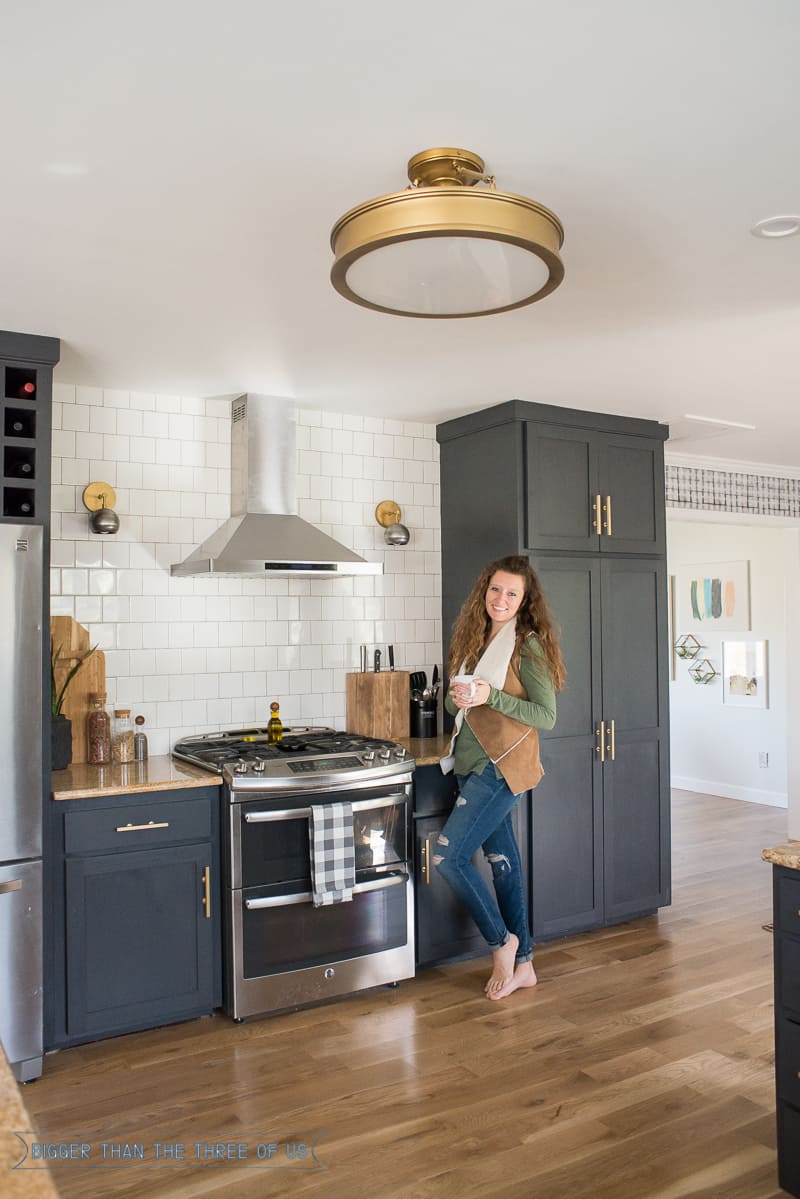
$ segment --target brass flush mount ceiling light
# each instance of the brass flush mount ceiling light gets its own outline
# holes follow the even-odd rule
[[[336,222],[330,237],[335,259],[330,278],[336,291],[356,304],[387,313],[424,318],[451,318],[495,314],[527,305],[548,295],[563,280],[564,270],[559,254],[565,232],[557,216],[535,201],[496,189],[494,178],[484,173],[484,162],[478,155],[464,149],[436,148],[416,154],[408,163],[409,188],[370,200],[350,210]]]

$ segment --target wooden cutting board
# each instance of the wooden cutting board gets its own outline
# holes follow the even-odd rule
[[[409,673],[404,671],[384,671],[378,672],[355,672],[346,674],[346,731],[385,740],[396,740],[408,737],[410,692]]]
[[[88,759],[86,728],[86,718],[90,709],[89,696],[96,692],[106,693],[105,658],[103,651],[97,650],[84,663],[70,682],[62,709],[63,714],[72,722],[72,762],[77,764],[86,763]],[[89,632],[70,616],[54,616],[50,622],[52,646],[61,646],[61,654],[56,669],[56,684],[59,689],[76,659],[82,657],[90,647]]]

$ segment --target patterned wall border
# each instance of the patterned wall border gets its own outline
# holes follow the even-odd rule
[[[773,516],[800,517],[800,479],[779,477],[745,471],[733,471],[669,464],[665,466],[666,502],[669,507]]]

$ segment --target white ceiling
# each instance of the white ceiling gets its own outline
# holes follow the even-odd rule
[[[300,405],[431,422],[514,398],[670,420],[686,413],[755,424],[757,430],[674,444],[677,450],[800,466],[798,319],[800,312],[800,238],[760,241],[748,231],[762,217],[800,211],[800,166],[796,128],[800,97],[800,4],[787,0],[407,0],[401,5],[362,0],[156,0],[28,0],[5,9],[0,94],[4,118],[0,154],[0,327],[61,337],[59,380],[150,392],[210,395],[246,390],[293,396]],[[405,187],[408,157],[435,145],[463,146],[482,155],[500,188],[528,195],[557,212],[565,227],[565,282],[551,297],[517,312],[476,319],[425,322],[373,313],[347,303],[330,287],[330,227],[345,210],[368,198]]]

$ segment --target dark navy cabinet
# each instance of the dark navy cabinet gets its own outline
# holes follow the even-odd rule
[[[663,494],[663,440],[576,427],[525,421],[525,467],[527,483],[525,540],[527,548],[603,553],[664,554],[667,548]]]
[[[778,1173],[779,1185],[791,1195],[800,1197],[800,872],[780,866],[773,866],[775,1003],[775,1055]]]
[[[64,968],[56,990],[58,1001],[52,1016],[52,1044],[68,1045],[210,1013],[221,1001],[221,981],[218,788],[200,787],[106,798],[64,801],[54,804],[61,850],[56,889],[59,897],[56,940],[61,942],[57,958]]]
[[[514,401],[438,425],[441,465],[443,590],[443,632],[447,646],[455,617],[476,575],[490,560],[508,554],[528,554],[542,581],[560,633],[568,675],[567,689],[559,695],[556,729],[540,734],[545,776],[526,804],[532,928],[536,940],[572,933],[650,913],[670,900],[668,716],[668,647],[663,446],[669,430],[655,422]]]
[[[0,518],[14,523],[32,521],[49,527],[50,505],[52,373],[60,353],[60,341],[54,338],[0,331],[0,470]]]

